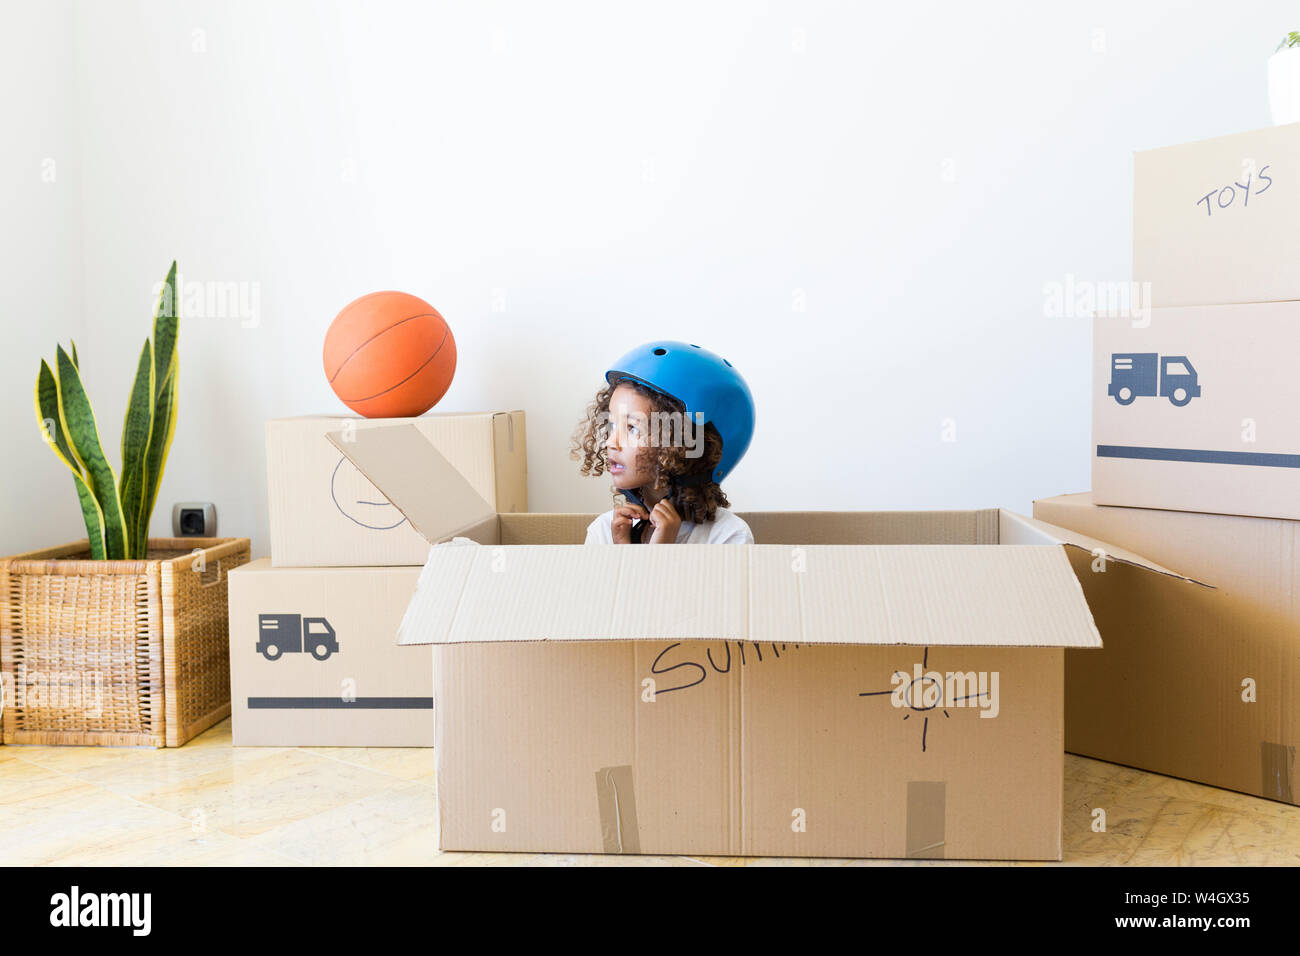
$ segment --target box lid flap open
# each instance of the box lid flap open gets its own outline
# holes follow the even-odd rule
[[[392,503],[430,544],[445,541],[495,515],[495,511],[414,425],[408,423],[327,433],[328,438]]]
[[[398,635],[402,644],[652,640],[738,640],[768,643],[1098,647],[1101,639],[1063,548],[990,545],[788,546],[776,545],[705,545],[675,548],[562,545],[523,545],[501,548],[446,543],[432,549]]]
[[[1126,549],[1050,523],[1003,510],[1000,517],[999,540],[1005,544],[1030,544],[1053,543],[1078,548],[1096,556],[1103,551],[1107,560],[1114,560],[1209,588],[1213,586],[1167,568]]]

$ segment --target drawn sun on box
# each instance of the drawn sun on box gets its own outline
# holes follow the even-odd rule
[[[923,717],[923,727],[921,737],[921,749],[924,753],[927,747],[928,725],[932,712],[939,710],[947,720],[952,717],[947,708],[955,706],[969,706],[968,701],[989,696],[988,689],[971,694],[958,695],[944,701],[944,686],[939,674],[928,671],[928,647],[925,647],[919,673],[911,677],[905,671],[895,671],[892,680],[894,686],[887,690],[860,692],[858,697],[886,696],[900,695],[902,700],[902,706],[907,712],[902,715],[905,721],[917,713]],[[900,680],[904,686],[899,687]]]

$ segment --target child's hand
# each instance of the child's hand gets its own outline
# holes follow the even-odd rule
[[[678,531],[681,524],[681,518],[669,500],[664,499],[656,504],[649,517],[654,529],[650,540],[650,544],[658,544],[675,543]]]
[[[612,521],[612,538],[614,544],[631,544],[631,528],[636,521],[645,519],[649,517],[645,509],[630,503],[624,506],[615,509]]]

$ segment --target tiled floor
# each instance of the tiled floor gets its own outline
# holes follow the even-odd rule
[[[164,865],[357,864],[399,865],[568,864],[631,865],[738,865],[773,862],[796,865],[945,865],[944,861],[868,861],[438,853],[432,749],[296,748],[232,748],[228,720],[181,748],[167,750],[14,746],[0,747],[0,864]],[[1066,754],[1064,852],[1066,864],[1300,864],[1300,808]],[[1106,809],[1106,832],[1092,831],[1093,808]]]

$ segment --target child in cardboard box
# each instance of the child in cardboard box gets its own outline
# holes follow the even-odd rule
[[[748,524],[731,511],[721,483],[747,451],[754,427],[754,405],[747,383],[727,360],[692,343],[658,340],[633,349],[606,372],[604,384],[574,434],[571,457],[580,461],[582,475],[609,474],[624,503],[597,517],[587,529],[586,544],[683,544],[754,543]]]

